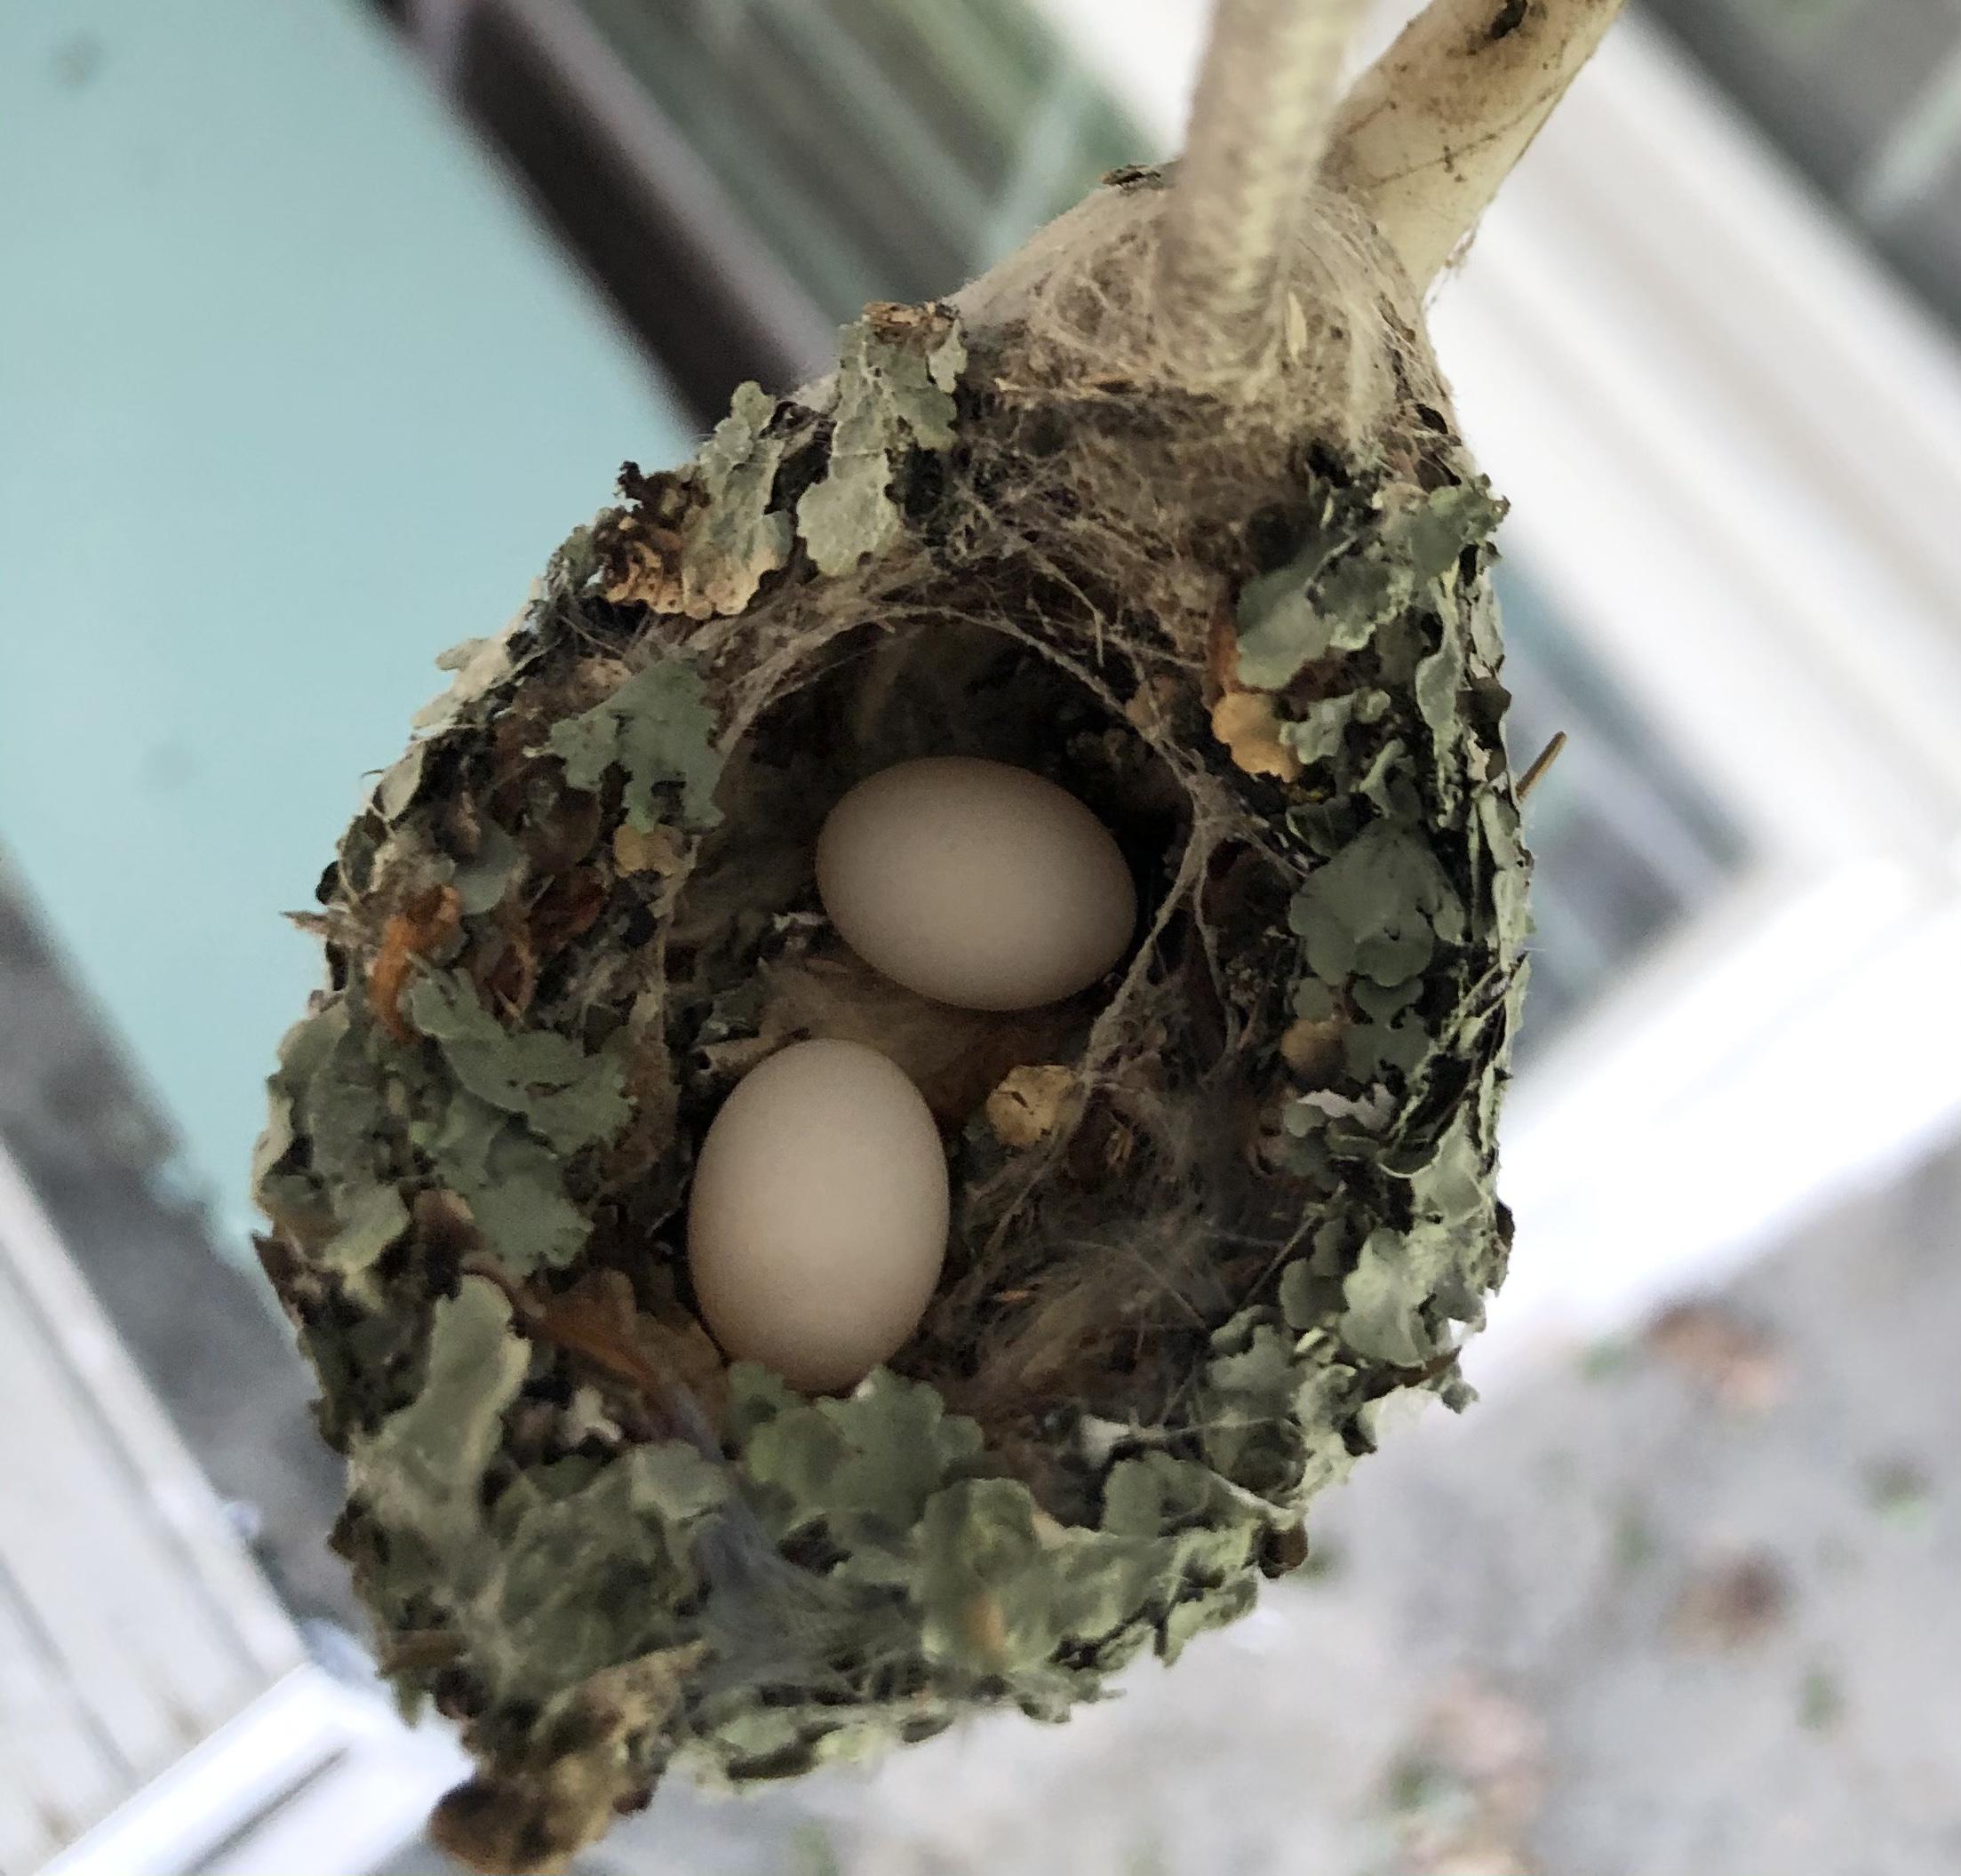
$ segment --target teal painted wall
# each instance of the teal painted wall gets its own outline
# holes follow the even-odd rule
[[[561,536],[604,501],[620,460],[670,461],[690,450],[685,419],[484,157],[373,22],[345,0],[7,0],[0,8],[0,842],[183,1139],[185,1172],[235,1242],[248,1224],[244,1171],[275,1042],[319,976],[317,948],[278,916],[303,906],[371,772],[400,753],[412,711],[444,682],[429,662],[442,647],[503,623]]]

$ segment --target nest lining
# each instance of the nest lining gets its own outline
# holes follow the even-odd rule
[[[450,1844],[483,1867],[547,1868],[644,1795],[672,1757],[739,1783],[784,1775],[1000,1700],[1053,1719],[1143,1648],[1165,1655],[1248,1605],[1256,1577],[1299,1561],[1303,1503],[1369,1446],[1383,1401],[1413,1387],[1456,1399],[1455,1340],[1502,1271],[1508,1227],[1492,1193],[1495,1113],[1519,989],[1525,863],[1504,766],[1487,538],[1498,513],[1465,459],[1404,293],[1355,213],[1331,199],[1306,234],[1267,396],[1232,405],[1181,382],[1128,295],[1149,269],[1150,179],[1103,192],[955,307],[874,309],[848,331],[838,378],[781,403],[747,387],[691,471],[623,479],[623,503],[569,542],[518,631],[462,651],[454,688],[351,830],[321,892],[331,988],[286,1044],[258,1167],[269,1266],[322,1377],[322,1426],[352,1462],[340,1531],[399,1688],[459,1717],[484,1770],[441,1814]],[[914,1074],[948,1135],[957,1205],[946,1281],[917,1339],[850,1399],[815,1403],[719,1356],[690,1312],[677,1230],[692,1146],[740,1073],[807,1033],[870,1040]],[[809,859],[822,812],[864,773],[927,753],[984,754],[1048,773],[1111,825],[1138,871],[1147,928],[1113,978],[1061,1006],[1008,1018],[946,1011],[882,983],[843,950],[816,906]]]

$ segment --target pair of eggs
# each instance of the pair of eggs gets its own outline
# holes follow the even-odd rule
[[[687,1247],[697,1297],[707,1324],[731,1356],[757,1361],[810,1393],[848,1388],[911,1337],[937,1284],[949,1227],[948,1169],[936,1120],[910,1079],[883,1054],[857,1042],[819,1039],[786,1047],[753,1070],[731,1093],[708,1130],[694,1171]],[[960,1008],[1007,1011],[1032,1009],[1084,990],[1120,959],[1135,933],[1136,887],[1114,838],[1082,803],[1044,778],[996,762],[951,756],[908,762],[880,772],[847,793],[825,822],[815,855],[819,897],[840,935],[865,962],[905,989]]]

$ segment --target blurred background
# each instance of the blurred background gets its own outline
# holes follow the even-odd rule
[[[1646,0],[1615,32],[1437,298],[1433,329],[1469,439],[1515,507],[1503,536],[1515,762],[1571,738],[1530,805],[1540,932],[1504,1181],[1519,1221],[1513,1278],[1469,1365],[1487,1399],[1463,1421],[1422,1419],[1318,1511],[1315,1561],[1246,1621],[1057,1731],[990,1718],[888,1764],[729,1805],[674,1788],[578,1864],[582,1873],[1294,1872],[1314,1876],[1937,1876],[1961,1859],[1961,12],[1953,0]],[[948,291],[1115,167],[1175,148],[1207,9],[1187,0],[10,0],[0,5],[0,1876],[442,1876],[419,1819],[459,1765],[442,1731],[403,1729],[376,1692],[327,1531],[339,1481],[306,1417],[310,1388],[249,1253],[244,1173],[275,1042],[316,977],[315,946],[283,923],[437,678],[434,653],[508,617],[558,539],[606,499],[618,464],[684,458],[744,378],[794,385],[865,300]]]

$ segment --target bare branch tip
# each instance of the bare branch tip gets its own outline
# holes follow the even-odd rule
[[[1359,79],[1344,100],[1324,164],[1324,174],[1369,209],[1419,290],[1447,263],[1538,132],[1621,9],[1622,0],[1431,0],[1383,58]]]

